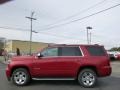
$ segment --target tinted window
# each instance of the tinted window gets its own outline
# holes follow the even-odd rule
[[[90,55],[95,56],[104,56],[105,55],[105,51],[104,51],[103,47],[93,46],[88,46],[87,49],[90,54]]]
[[[79,48],[80,47],[60,47],[59,50],[59,56],[82,56],[82,54]]]
[[[49,48],[45,50],[40,53],[44,56],[58,56],[58,48]]]

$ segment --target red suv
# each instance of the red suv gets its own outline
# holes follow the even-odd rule
[[[97,80],[98,77],[102,77],[109,76],[111,73],[111,69],[109,57],[106,52],[103,46],[97,45],[53,45],[46,48],[39,52],[35,55],[31,56],[20,56],[12,58],[11,62],[8,65],[6,69],[6,74],[9,81],[11,80],[13,83],[20,86],[28,84],[31,80],[31,79],[36,80],[77,80],[81,86],[86,87],[92,87],[96,84]]]

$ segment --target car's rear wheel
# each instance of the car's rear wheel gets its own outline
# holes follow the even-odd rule
[[[83,69],[83,70],[79,72],[78,79],[79,84],[83,86],[84,87],[91,88],[89,87],[94,87],[97,82],[97,76],[95,72],[96,71],[94,71],[91,69]]]
[[[22,86],[28,84],[30,81],[30,75],[28,71],[26,69],[22,68],[17,68],[19,69],[14,70],[12,75],[12,79],[11,77],[13,83],[19,86]]]

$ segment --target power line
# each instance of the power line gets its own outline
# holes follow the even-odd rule
[[[110,7],[100,11],[101,11],[97,12],[79,19],[76,19],[76,20],[72,20],[73,21],[67,22],[68,23],[60,24],[60,25],[53,26],[54,27],[47,28],[43,30],[48,30],[48,29],[56,28],[56,27],[59,27],[67,24],[70,24],[70,23],[76,22],[90,17],[106,11],[111,9],[117,7],[117,6],[120,6],[120,4],[116,4],[116,5]],[[12,30],[23,30],[23,31],[28,31],[30,29],[12,28],[12,27],[0,27],[0,28],[4,28],[4,29],[12,29]],[[39,31],[40,33],[45,33],[45,32],[41,32],[41,31]],[[59,36],[54,34],[54,36],[56,36],[59,37]],[[60,37],[63,37],[63,36],[60,36]],[[69,38],[69,39],[71,39]],[[49,33],[50,34],[50,33]],[[53,34],[52,34],[53,35]],[[66,37],[65,37],[66,38]]]
[[[63,21],[68,20],[81,14],[86,12],[91,9],[94,8],[99,5],[105,2],[106,1],[108,0],[103,0],[99,2],[81,11],[77,13],[72,15],[60,20],[56,21],[53,23],[46,25],[45,25],[41,27],[46,27],[51,26],[57,23],[59,23]]]
[[[39,34],[43,33],[42,34],[51,36],[65,39],[74,39],[79,40],[83,40],[85,39],[75,38],[69,37],[65,35],[57,35],[53,33],[46,32],[38,31],[40,32],[35,32],[36,33],[41,33]],[[11,30],[20,31],[29,32],[29,29],[16,28],[10,27],[0,27],[0,28],[5,29]],[[33,31],[34,33],[34,29]]]
[[[14,30],[19,30],[26,31],[27,30],[28,32],[29,29],[17,28],[10,27],[6,26],[2,27],[0,27],[2,29],[7,29],[11,30],[9,29]]]
[[[68,24],[82,20],[90,17],[98,14],[109,10],[118,6],[120,6],[120,4],[117,4],[115,5],[105,9],[92,14],[79,19],[73,20],[69,22],[58,25],[44,29],[41,30],[47,30],[58,27]],[[7,29],[18,30],[25,30],[25,31],[30,29],[23,29],[19,28],[5,27],[0,27],[1,28]],[[39,32],[41,32],[40,30]]]
[[[69,37],[66,35],[57,35],[53,33],[43,32],[38,32],[41,33],[49,35],[50,33],[50,35],[62,38],[63,38],[67,39],[65,38],[69,39],[73,39],[80,40],[84,40],[86,39],[77,38]]]
[[[109,10],[118,6],[120,6],[120,4],[116,4],[116,5],[110,7],[103,10],[97,12],[84,17],[70,21],[65,23],[56,25],[43,29],[40,30],[47,30],[59,27],[69,24],[75,22],[83,20],[92,16],[94,16],[98,14]]]

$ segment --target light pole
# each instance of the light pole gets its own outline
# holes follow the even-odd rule
[[[90,41],[91,37],[91,33],[90,36],[90,40],[89,37],[89,30],[93,28],[89,26],[87,28],[86,26],[87,32],[87,44],[90,44],[91,40]]]
[[[89,36],[90,34],[90,40],[89,44],[91,44],[91,40],[92,42],[91,37],[92,33],[90,31]]]
[[[31,23],[30,28],[31,26],[30,34],[30,38],[29,51],[29,52],[31,56],[31,52],[32,48],[31,50],[32,47],[31,43],[32,45],[32,32],[36,32],[32,30],[32,24],[33,26],[32,21],[37,19],[35,18],[33,18],[34,12],[31,12],[31,17],[25,17],[29,19],[30,19]]]

